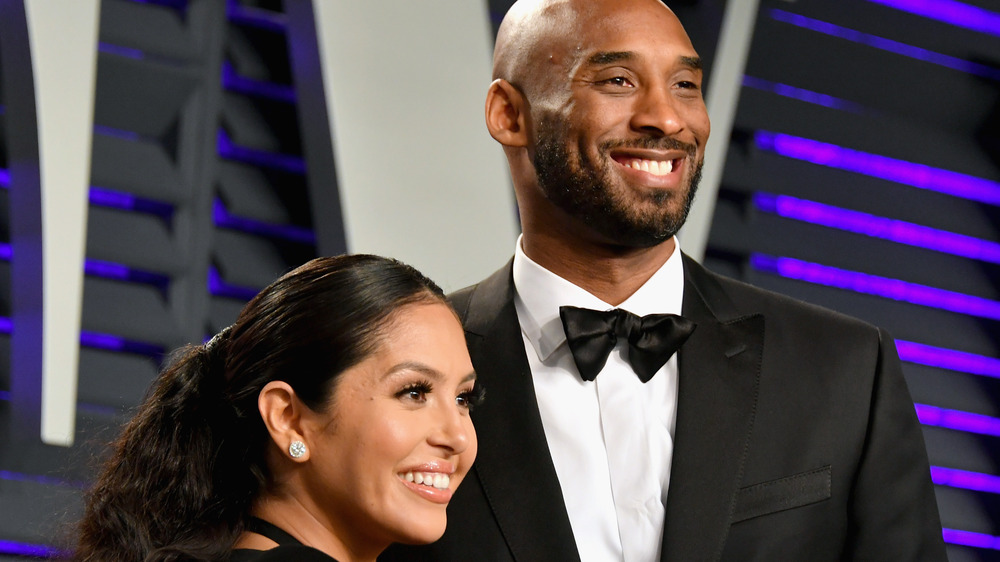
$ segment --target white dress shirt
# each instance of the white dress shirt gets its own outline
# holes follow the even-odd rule
[[[538,265],[524,254],[519,238],[513,264],[516,308],[546,437],[582,562],[606,562],[612,560],[639,562],[659,560],[662,533],[673,446],[678,376],[676,354],[648,382],[642,384],[628,363],[626,344],[620,341],[595,381],[582,381],[569,350],[558,309],[564,305],[601,310],[616,308]],[[653,313],[681,313],[683,289],[683,269],[678,245],[670,259],[639,289],[618,307],[641,316]]]

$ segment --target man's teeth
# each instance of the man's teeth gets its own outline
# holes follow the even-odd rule
[[[666,175],[671,173],[673,169],[673,160],[661,161],[641,159],[631,159],[625,165],[629,167],[658,176]]]
[[[447,489],[450,483],[450,479],[449,475],[441,473],[407,472],[402,476],[406,481],[433,487],[440,489]]]

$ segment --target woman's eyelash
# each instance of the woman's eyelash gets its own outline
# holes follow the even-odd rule
[[[485,397],[485,389],[481,384],[477,384],[470,390],[462,393],[458,396],[458,400],[461,405],[471,410],[481,405]]]
[[[424,399],[426,395],[432,392],[432,385],[428,382],[421,381],[410,383],[405,386],[396,393],[396,398],[403,398],[409,396],[410,398],[422,400]]]

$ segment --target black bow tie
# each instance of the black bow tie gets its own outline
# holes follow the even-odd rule
[[[561,305],[559,311],[567,338],[567,342],[582,378],[588,381],[593,381],[606,363],[619,338],[626,338],[628,342],[628,361],[637,375],[643,383],[648,382],[689,337],[695,328],[695,323],[678,315],[668,314],[653,314],[642,317],[621,309],[600,311]]]

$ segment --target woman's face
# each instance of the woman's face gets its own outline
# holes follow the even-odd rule
[[[341,537],[387,546],[391,542],[428,543],[438,539],[445,531],[447,503],[475,459],[478,444],[469,413],[475,379],[462,328],[451,309],[441,303],[408,305],[399,310],[389,325],[376,352],[338,378],[329,412],[304,420],[310,434],[310,458],[307,469],[313,476],[305,479],[308,494],[333,531]]]

